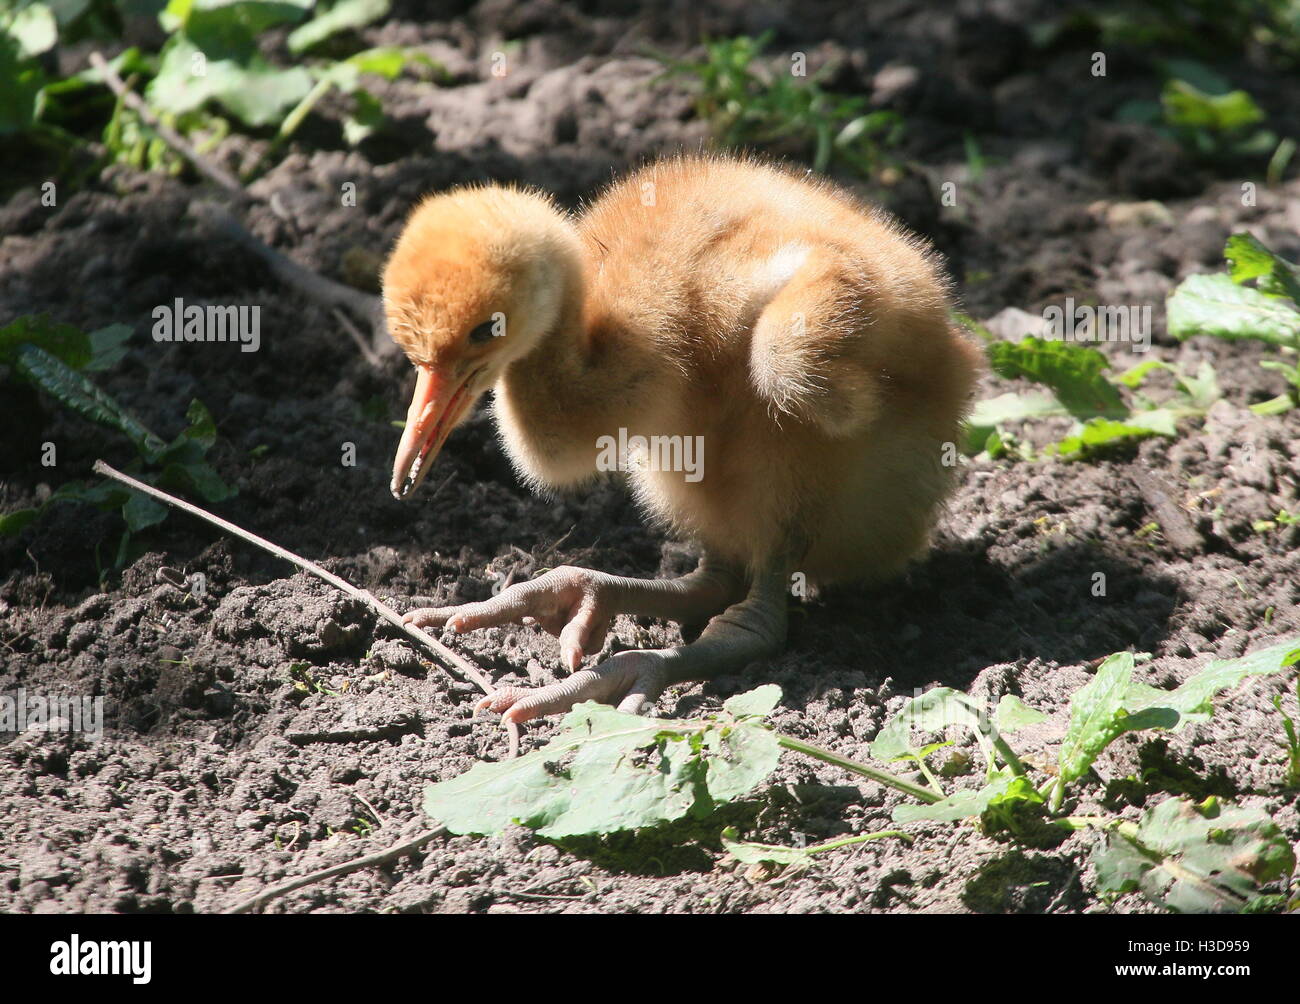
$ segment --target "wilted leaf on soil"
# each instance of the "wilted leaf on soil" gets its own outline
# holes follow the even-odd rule
[[[844,837],[802,847],[776,845],[739,840],[735,827],[728,827],[721,833],[721,841],[726,851],[742,863],[751,865],[766,864],[782,866],[788,871],[801,871],[809,867],[816,855],[853,845],[890,837],[896,837],[910,844],[912,838],[901,831],[889,830]]]
[[[1105,834],[1093,855],[1099,891],[1114,894],[1139,890],[1151,900],[1181,913],[1241,912],[1259,885],[1291,875],[1295,866],[1294,851],[1276,824],[1260,809],[1222,806],[1213,798],[1199,806],[1189,800],[1171,797],[1145,812],[1135,830],[1125,829]]]

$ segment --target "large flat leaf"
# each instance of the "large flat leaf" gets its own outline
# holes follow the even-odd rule
[[[305,97],[315,83],[312,75],[302,67],[280,69],[272,66],[259,56],[251,55],[244,59],[207,59],[202,63],[204,71],[201,75],[193,72],[200,48],[186,36],[177,34],[164,46],[158,74],[150,83],[147,92],[150,104],[160,111],[179,114],[200,108],[209,101],[215,100],[250,126],[264,126],[279,122],[287,110]]]
[[[461,776],[425,787],[424,810],[454,833],[496,833],[516,822],[551,838],[606,833],[657,825],[744,795],[774,770],[779,754],[776,736],[754,717],[693,721],[651,719],[625,713],[588,701],[574,708],[562,723],[558,734],[542,749],[511,761],[478,764]],[[766,699],[740,703],[750,708],[765,703]]]

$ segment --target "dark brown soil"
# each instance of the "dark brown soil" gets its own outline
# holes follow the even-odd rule
[[[1239,177],[1111,117],[1124,101],[1155,96],[1160,82],[1142,52],[1113,51],[1107,79],[1086,73],[1095,39],[1067,33],[1045,48],[1029,39],[1058,5],[871,3],[869,13],[820,2],[644,5],[479,2],[399,5],[388,23],[362,32],[367,44],[424,45],[453,75],[443,88],[404,79],[377,89],[396,128],[351,152],[327,109],[256,189],[278,207],[251,210],[252,228],[286,253],[334,277],[352,248],[382,254],[416,198],[455,183],[491,179],[538,184],[571,205],[640,159],[707,141],[686,88],[662,79],[646,47],[685,56],[701,38],[776,29],[773,51],[805,50],[813,67],[838,60],[835,88],[874,95],[906,116],[903,167],[891,186],[839,177],[937,242],[971,315],[988,320],[1010,306],[1036,313],[1061,299],[1155,306],[1154,358],[1215,365],[1226,398],[1179,435],[1092,463],[969,462],[932,554],[902,581],[877,590],[836,592],[799,610],[787,653],[742,674],[666,694],[661,713],[690,717],[764,681],[783,687],[777,728],[860,758],[883,721],[916,689],[943,683],[993,701],[1010,692],[1054,716],[1020,744],[1029,752],[1050,750],[1064,732],[1063,706],[1103,656],[1122,649],[1152,653],[1143,678],[1167,685],[1206,663],[1300,631],[1300,528],[1256,532],[1253,522],[1299,508],[1300,412],[1264,419],[1245,408],[1284,389],[1253,346],[1198,340],[1180,346],[1164,334],[1163,297],[1186,274],[1217,268],[1225,236],[1246,227],[1291,259],[1300,255],[1300,180],[1259,189],[1258,206],[1242,207]],[[428,825],[417,806],[422,787],[506,752],[496,722],[470,719],[475,696],[351,599],[181,514],[137,541],[123,570],[111,569],[119,518],[64,503],[0,548],[0,690],[103,696],[110,729],[101,741],[59,734],[0,735],[0,911],[217,912],[275,882],[395,843]],[[572,562],[623,574],[668,575],[693,567],[691,547],[656,536],[616,485],[551,502],[530,495],[513,477],[485,413],[455,434],[415,502],[395,503],[385,485],[409,382],[401,359],[374,373],[327,311],[284,290],[258,264],[187,216],[194,183],[114,167],[44,210],[35,173],[0,208],[0,320],[42,311],[90,329],[121,321],[136,329],[127,359],[100,382],[160,434],[175,435],[190,398],[200,397],[220,423],[215,463],[240,494],[217,507],[222,515],[315,560],[404,608],[415,594],[450,602],[486,598],[498,576]],[[716,821],[558,848],[520,829],[500,839],[442,838],[395,864],[304,888],[270,907],[285,912],[516,912],[1129,911],[1150,909],[1136,896],[1104,903],[1093,889],[1086,832],[1047,849],[1021,849],[960,825],[913,826],[914,845],[888,840],[845,849],[784,884],[753,883],[720,852]],[[1097,765],[1104,780],[1151,768],[1268,809],[1293,841],[1300,837],[1295,799],[1281,793],[1279,681],[1257,682],[1223,699],[1218,717],[1158,744],[1141,737],[1118,743]],[[120,466],[131,459],[127,444],[7,380],[0,403],[0,512],[31,505],[102,457]],[[898,795],[789,755],[770,784],[726,815],[754,839],[780,844],[885,828]],[[150,310],[175,299],[262,305],[262,349],[152,342]],[[558,647],[537,629],[518,627],[470,635],[454,644],[503,683],[553,680]],[[1277,132],[1300,135],[1300,79],[1231,61],[1220,68],[1262,101]],[[622,618],[606,650],[676,643],[676,627]],[[1170,222],[1109,224],[1102,206],[1161,199]],[[1185,509],[1187,526],[1155,534],[1151,478]],[[159,578],[160,567],[206,575],[207,596],[198,600]],[[266,143],[235,135],[220,151],[231,167],[250,164]],[[505,38],[518,42],[507,79],[487,75],[488,56]],[[968,131],[989,163],[976,180],[962,150]],[[325,692],[305,692],[290,676],[300,662]],[[338,206],[340,184],[357,184],[357,207]],[[958,182],[958,206],[940,205],[940,184]],[[58,468],[39,466],[45,441],[58,444]],[[527,729],[526,749],[543,742],[552,724]],[[1082,810],[1096,809],[1104,789],[1094,782]],[[356,444],[356,466],[340,464],[344,443]],[[1010,388],[989,377],[981,397]],[[1108,346],[1118,368],[1136,360]]]

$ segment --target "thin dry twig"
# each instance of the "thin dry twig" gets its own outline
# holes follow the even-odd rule
[[[92,467],[96,473],[118,481],[156,499],[206,521],[277,556],[315,575],[341,591],[368,604],[384,619],[427,647],[451,670],[475,684],[489,696],[497,691],[490,678],[461,656],[422,629],[404,622],[401,615],[367,591],[357,587],[319,565],[203,509],[120,472],[98,459]],[[519,745],[518,726],[507,721],[511,757],[517,756]]]
[[[241,902],[225,912],[229,914],[239,914],[251,912],[273,899],[311,884],[360,870],[369,867],[382,865],[415,852],[433,839],[447,832],[443,827],[422,832],[412,839],[380,851],[308,874],[269,888]]]
[[[334,317],[349,335],[357,346],[363,357],[370,366],[377,370],[382,370],[382,359],[351,319],[342,309],[336,307],[331,310]]]

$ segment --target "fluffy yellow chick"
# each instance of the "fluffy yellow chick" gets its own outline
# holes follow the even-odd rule
[[[498,186],[464,188],[429,197],[412,213],[384,269],[383,290],[389,331],[416,367],[416,388],[394,464],[392,492],[401,499],[419,484],[446,438],[488,388],[495,388],[495,418],[506,450],[521,478],[539,492],[574,489],[615,467],[653,521],[700,544],[704,555],[696,572],[674,580],[639,580],[573,567],[558,568],[484,602],[411,611],[410,623],[465,631],[520,620],[535,621],[558,637],[569,678],[538,689],[507,687],[483,702],[514,722],[558,712],[589,698],[643,713],[669,685],[732,671],[782,650],[792,582],[814,585],[890,577],[925,547],[935,516],[952,485],[959,429],[977,371],[978,352],[950,325],[946,286],[925,243],[824,181],[751,160],[706,156],[661,160],[618,181],[576,218],[539,192]],[[617,613],[708,623],[696,642],[669,649],[620,652],[592,669],[577,671],[584,655],[598,652]]]

